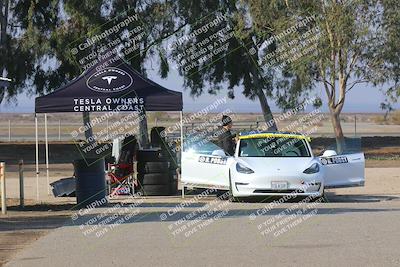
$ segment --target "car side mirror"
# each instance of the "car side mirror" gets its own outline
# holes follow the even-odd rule
[[[226,157],[226,155],[224,151],[222,150],[214,150],[212,153],[213,157],[214,156]]]
[[[334,150],[326,150],[322,155],[322,157],[327,157],[336,156],[337,154],[338,153]]]

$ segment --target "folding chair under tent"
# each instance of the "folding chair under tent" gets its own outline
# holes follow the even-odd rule
[[[39,164],[38,141],[38,122],[36,114],[44,112],[45,126],[46,172],[48,191],[49,189],[49,161],[48,146],[47,123],[47,113],[56,113],[73,112],[77,113],[86,112],[108,112],[116,110],[130,112],[136,112],[142,108],[146,111],[180,111],[180,132],[181,142],[183,139],[182,111],[183,107],[182,93],[170,90],[144,77],[117,56],[100,61],[77,78],[54,92],[35,98],[35,125],[36,159],[37,197],[39,200]]]

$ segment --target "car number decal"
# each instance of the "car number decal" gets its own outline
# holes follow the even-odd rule
[[[216,157],[204,156],[200,156],[199,158],[199,162],[204,163],[215,164],[222,165],[226,165],[227,161],[227,159],[225,158]]]
[[[348,163],[348,160],[346,156],[337,156],[339,157],[335,157],[321,158],[321,164],[324,165],[335,164],[339,164]]]

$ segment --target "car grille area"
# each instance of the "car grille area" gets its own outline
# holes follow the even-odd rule
[[[269,189],[256,189],[258,190],[254,190],[253,193],[289,193],[305,193],[305,191],[304,190],[294,189],[275,190]]]

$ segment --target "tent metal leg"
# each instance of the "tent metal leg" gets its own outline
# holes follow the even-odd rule
[[[36,167],[36,197],[38,201],[39,199],[39,154],[38,137],[38,122],[37,115],[35,112],[35,149],[36,155],[35,153]]]
[[[182,160],[183,146],[184,142],[183,137],[183,111],[180,111],[180,145],[180,170],[181,174],[179,175],[180,179],[181,179],[182,175]],[[181,180],[181,181],[182,190],[181,188],[182,198],[186,197],[184,195],[184,193],[185,187]]]
[[[183,151],[183,111],[180,111],[180,135],[181,147],[180,151],[181,149],[181,155]]]
[[[46,177],[47,181],[46,185],[47,189],[47,194],[50,195],[49,177],[49,153],[48,140],[48,136],[47,119],[47,114],[45,114],[45,144],[46,154],[45,152],[46,158]]]

